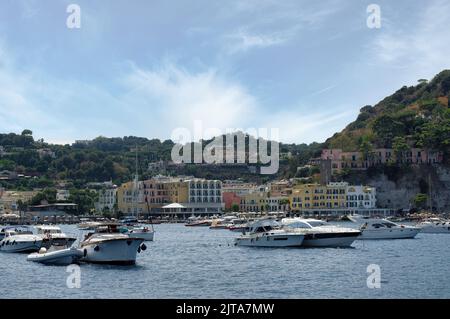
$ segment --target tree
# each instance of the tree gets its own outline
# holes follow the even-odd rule
[[[21,135],[24,136],[32,136],[33,134],[33,132],[31,130],[27,129],[26,129],[22,131]]]
[[[57,192],[56,189],[52,188],[47,188],[45,189],[34,196],[31,201],[31,205],[40,205],[42,201],[43,202],[46,202],[50,204],[56,203],[56,196]]]
[[[238,204],[234,204],[231,206],[231,210],[234,212],[239,212],[240,208]]]
[[[374,148],[370,138],[366,135],[362,137],[359,148],[360,151],[363,155],[363,160],[366,161],[371,161],[373,160],[374,152]]]
[[[428,197],[426,194],[420,193],[416,195],[413,200],[414,207],[418,209],[424,209],[426,206],[426,202],[427,204]]]
[[[78,212],[79,214],[83,214],[90,213],[94,208],[95,203],[98,199],[98,195],[95,191],[87,190],[71,189],[70,192],[69,201],[78,205]]]
[[[389,115],[382,115],[375,120],[373,125],[373,129],[381,144],[385,147],[389,148],[391,147],[393,138],[397,136],[402,136],[404,132],[404,125]]]
[[[409,150],[409,147],[404,137],[396,136],[398,137],[394,137],[393,142],[393,149],[396,160],[399,163],[403,163],[404,161],[405,156],[405,152]]]

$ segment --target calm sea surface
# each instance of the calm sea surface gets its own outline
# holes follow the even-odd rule
[[[211,230],[201,227],[187,228],[180,224],[155,225],[155,241],[147,243],[148,249],[137,256],[137,266],[112,266],[81,264],[81,288],[69,289],[65,283],[69,274],[64,266],[48,266],[26,261],[26,255],[0,253],[0,282],[1,298],[450,298],[450,235],[420,234],[415,239],[371,241],[356,241],[350,249],[280,249],[237,247],[233,245],[233,238],[240,234],[224,230]],[[371,289],[367,288],[367,267],[371,264],[378,264],[381,269],[381,289]],[[63,232],[78,234],[77,227],[62,225]]]

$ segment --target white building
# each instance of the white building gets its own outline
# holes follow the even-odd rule
[[[346,191],[347,201],[347,208],[356,208],[369,209],[376,208],[376,187],[365,186],[359,185],[361,186],[356,186],[348,185]]]
[[[188,185],[189,203],[183,206],[188,206],[188,208],[192,208],[195,212],[219,213],[223,210],[224,206],[222,199],[222,182],[218,180],[191,179],[187,181]]]
[[[70,196],[70,192],[71,191],[62,189],[63,190],[57,190],[56,199],[59,202],[64,201],[68,201]]]
[[[267,211],[274,212],[283,212],[288,210],[289,208],[289,198],[285,196],[272,196],[265,199],[265,208]]]
[[[3,146],[0,146],[0,157],[2,157],[6,154]]]
[[[113,210],[116,203],[117,197],[117,188],[114,184],[114,187],[109,188],[105,188],[98,190],[98,199],[96,203],[95,204],[95,209],[98,211],[102,211],[107,210],[111,211]]]

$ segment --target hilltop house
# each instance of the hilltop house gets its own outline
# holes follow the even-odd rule
[[[399,156],[395,156],[394,149],[382,148],[379,149],[374,149],[369,156],[365,156],[362,152],[357,151],[347,152],[342,151],[342,149],[323,149],[320,160],[323,161],[330,161],[333,173],[338,172],[346,168],[354,170],[365,170],[369,167],[392,162],[403,164],[433,164],[442,163],[443,159],[443,153],[430,150],[416,148],[412,148],[404,152]]]

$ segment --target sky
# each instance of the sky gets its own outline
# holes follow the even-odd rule
[[[429,79],[444,69],[450,68],[450,2],[445,0],[412,1],[408,0],[321,0],[193,0],[189,1],[157,0],[0,0],[0,132],[20,132],[24,129],[31,129],[36,137],[54,143],[71,143],[76,140],[91,139],[98,136],[117,137],[133,135],[168,140],[176,129],[183,128],[193,131],[195,123],[224,132],[228,129],[277,128],[281,142],[292,143],[322,142],[356,118],[362,106],[375,104],[405,85],[415,85],[418,79]],[[66,22],[69,15],[66,8],[73,3],[81,9],[80,28],[68,28]],[[379,5],[381,16],[381,28],[369,28],[367,7],[371,4]]]

